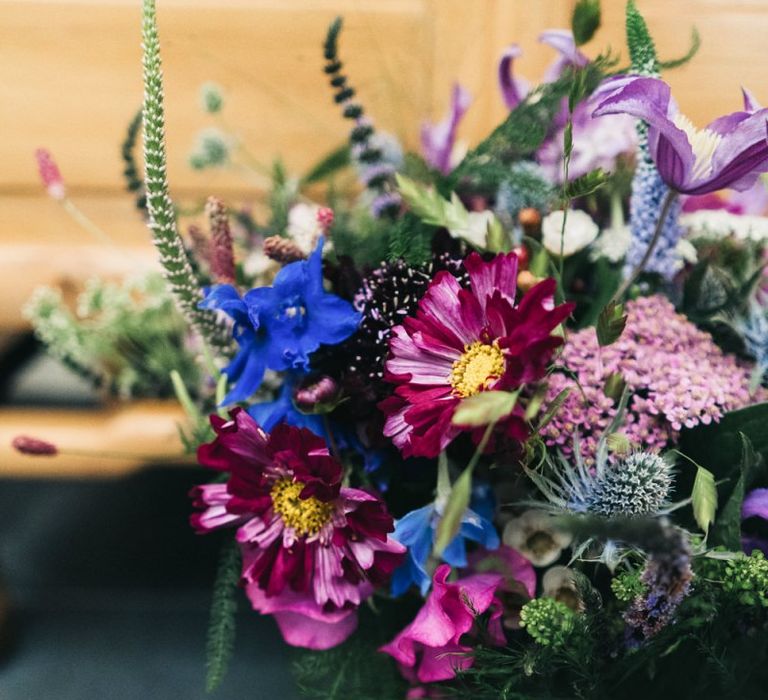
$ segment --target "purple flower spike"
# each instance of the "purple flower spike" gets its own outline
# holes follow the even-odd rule
[[[766,137],[766,122],[768,109],[740,111],[718,118],[703,129],[697,129],[677,108],[668,85],[659,79],[634,76],[620,76],[606,85],[608,96],[593,113],[593,116],[626,113],[643,120],[649,124],[649,143],[651,156],[663,180],[671,188],[684,194],[704,194],[726,188],[745,190],[752,186],[760,174],[768,170],[768,141]],[[745,97],[745,104],[754,107],[754,99]]]
[[[455,141],[458,124],[469,107],[472,99],[468,91],[457,83],[453,87],[450,110],[445,119],[437,124],[424,123],[421,130],[421,142],[425,159],[431,166],[444,174],[448,174],[451,169],[451,155]]]
[[[525,80],[515,77],[513,73],[513,64],[514,60],[522,56],[522,49],[516,44],[511,44],[503,53],[500,60],[498,68],[498,73],[499,87],[504,101],[509,110],[515,109],[526,96],[530,90],[530,86]]]

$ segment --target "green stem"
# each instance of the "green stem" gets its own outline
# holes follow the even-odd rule
[[[676,199],[678,193],[670,189],[665,197],[653,236],[641,260],[624,282],[611,298],[609,305],[619,302],[634,283],[644,269],[651,257],[661,237],[664,224],[667,218],[672,205]]]

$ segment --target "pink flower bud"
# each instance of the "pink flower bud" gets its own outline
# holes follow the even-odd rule
[[[320,225],[323,235],[327,236],[334,221],[334,214],[333,210],[327,207],[321,207],[316,214],[318,224]]]
[[[300,410],[306,412],[319,412],[321,413],[334,406],[339,394],[339,388],[335,380],[328,376],[324,376],[311,383],[297,389],[294,396],[295,403]]]
[[[63,179],[59,170],[48,149],[39,148],[35,152],[40,177],[47,191],[48,195],[57,200],[63,200],[66,195],[66,191]]]
[[[206,203],[206,213],[208,217],[211,234],[212,244],[211,262],[212,274],[218,284],[234,284],[236,279],[232,237],[229,225],[229,219],[227,210],[223,202],[215,197],[209,197]]]
[[[16,436],[12,442],[12,447],[22,454],[28,455],[47,456],[55,456],[58,452],[57,447],[52,443],[32,437],[26,436]]]

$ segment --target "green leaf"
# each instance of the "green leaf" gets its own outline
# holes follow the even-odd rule
[[[571,389],[570,387],[566,387],[565,389],[561,390],[555,398],[550,403],[546,411],[540,420],[536,428],[536,432],[540,432],[545,427],[549,424],[561,407],[570,393]]]
[[[753,479],[757,467],[760,463],[760,457],[756,453],[750,440],[744,433],[738,432],[741,443],[741,458],[739,466],[739,476],[735,486],[724,506],[713,531],[713,545],[723,545],[731,551],[741,551],[741,509],[746,492]]]
[[[611,399],[618,400],[621,396],[626,386],[626,382],[621,372],[613,372],[606,378],[603,389],[604,394]]]
[[[627,321],[627,317],[624,313],[623,305],[612,302],[605,306],[601,312],[598,318],[596,329],[598,344],[602,347],[610,345],[617,341],[623,332]]]
[[[240,553],[237,544],[233,540],[223,547],[215,581],[209,623],[207,645],[207,666],[206,687],[208,692],[212,692],[218,687],[225,676],[234,647],[238,584],[240,576]]]
[[[441,558],[443,552],[459,531],[462,519],[469,505],[472,487],[472,466],[468,466],[454,483],[451,490],[443,515],[437,527],[436,536],[433,553],[436,558]]]
[[[697,54],[701,44],[700,36],[696,27],[693,27],[691,34],[691,44],[686,54],[676,59],[659,62],[659,69],[666,70],[681,67],[687,63]]]
[[[572,32],[577,46],[585,44],[589,41],[600,26],[601,22],[601,13],[600,0],[578,0],[574,8],[571,21]]]
[[[658,73],[658,61],[654,43],[644,19],[637,9],[634,0],[629,0],[626,9],[626,27],[627,43],[631,60],[632,72],[638,73],[642,75],[654,75]]]
[[[485,391],[469,397],[462,400],[454,414],[452,421],[454,425],[478,427],[499,421],[509,415],[515,407],[518,398],[519,392],[492,391]]]
[[[564,197],[568,199],[573,199],[588,196],[604,185],[608,180],[608,174],[600,168],[599,168],[582,176],[572,180],[567,184],[564,190]]]
[[[714,518],[717,507],[717,491],[714,476],[712,472],[705,468],[697,465],[697,471],[694,483],[691,497],[694,516],[699,527],[703,530],[705,534],[708,533],[710,525],[714,522]]]
[[[495,216],[489,221],[486,237],[486,249],[492,253],[505,253],[511,250],[510,240],[499,220]]]
[[[310,185],[322,181],[338,171],[346,167],[350,164],[350,149],[348,145],[343,145],[328,154],[312,167],[304,176],[301,181],[301,185]]]
[[[456,194],[452,192],[450,201],[443,198],[435,188],[426,187],[407,177],[398,173],[396,177],[398,188],[404,200],[409,206],[414,214],[425,224],[452,229],[467,228],[469,214],[461,201]]]

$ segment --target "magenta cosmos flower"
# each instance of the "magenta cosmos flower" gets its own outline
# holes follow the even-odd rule
[[[549,279],[535,285],[516,306],[517,257],[512,253],[499,255],[485,263],[476,252],[464,261],[472,289],[463,289],[455,277],[446,271],[439,272],[421,300],[415,318],[407,317],[402,324],[393,328],[389,344],[390,354],[386,364],[386,379],[396,385],[394,395],[378,404],[387,416],[384,432],[406,456],[434,457],[459,435],[462,429],[452,424],[452,418],[461,400],[486,390],[510,390],[543,377],[553,353],[564,341],[552,332],[571,312],[573,304],[554,305],[555,280]],[[518,439],[525,438],[525,427],[521,420],[513,417],[505,426],[509,436]]]
[[[680,193],[698,195],[726,188],[745,190],[752,186],[760,174],[768,170],[768,142],[766,138],[766,122],[768,109],[759,109],[749,93],[745,93],[745,110],[722,116],[699,130],[680,112],[671,96],[670,87],[659,79],[635,76],[617,76],[602,85],[600,91],[605,97],[594,112],[593,116],[625,113],[643,120],[649,125],[649,143],[651,155],[661,177],[670,188]]]
[[[192,516],[192,526],[200,533],[235,525],[243,559],[242,580],[253,608],[264,614],[273,614],[287,643],[314,649],[326,649],[342,642],[353,632],[357,624],[356,609],[375,587],[387,582],[393,570],[400,564],[405,548],[387,536],[395,528],[383,502],[365,491],[341,487],[342,466],[330,455],[323,440],[308,430],[280,424],[268,436],[244,410],[235,408],[229,421],[211,415],[216,440],[197,449],[201,465],[230,473],[229,481],[196,487],[192,492],[196,506],[204,510]]]
[[[504,579],[500,574],[475,574],[451,583],[447,581],[451,568],[444,563],[436,569],[433,579],[433,587],[425,603],[412,622],[389,643],[379,650],[395,658],[403,675],[412,683],[427,683],[448,680],[454,677],[457,669],[467,669],[473,665],[472,648],[468,643],[481,632],[476,624],[476,617],[490,611],[490,616],[484,631],[487,643],[497,646],[506,644],[500,621],[503,608],[495,593]]]

